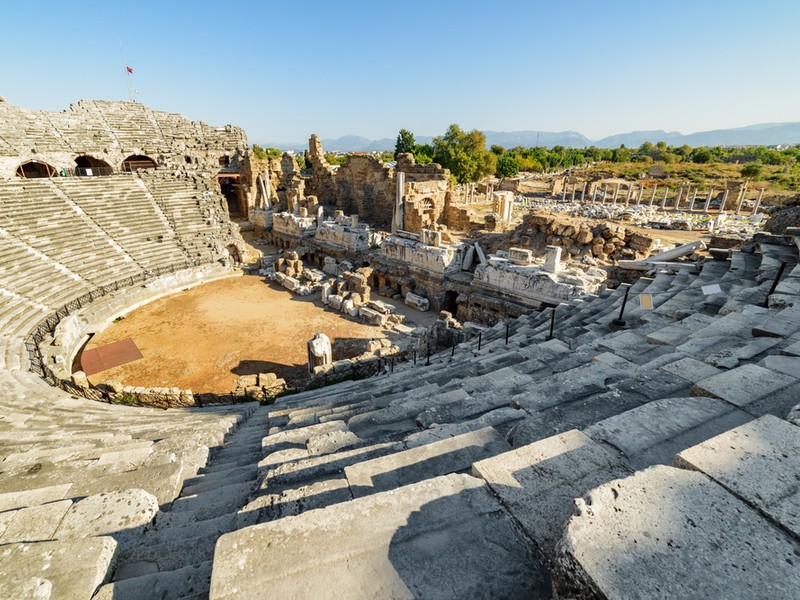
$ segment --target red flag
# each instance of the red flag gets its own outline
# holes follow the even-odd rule
[[[127,66],[126,67],[127,72],[131,74],[133,73],[133,69],[131,67]]]

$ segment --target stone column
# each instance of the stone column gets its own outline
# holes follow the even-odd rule
[[[661,202],[661,210],[665,210],[668,195],[669,189],[668,185],[667,187],[666,185],[663,198]]]
[[[313,374],[314,367],[328,365],[332,363],[332,349],[330,339],[324,333],[316,333],[314,337],[307,342],[308,362],[309,373]]]
[[[605,204],[606,200],[607,188],[607,183],[604,183],[603,185],[601,201],[602,204]]]
[[[625,198],[625,207],[629,206],[631,199],[631,195],[633,192],[633,186],[632,184],[628,186],[627,192]]]
[[[682,198],[683,192],[683,186],[680,186],[677,193],[676,198],[674,209],[677,211],[680,209],[680,202]]]
[[[752,214],[755,215],[759,209],[762,198],[764,192],[763,188],[759,190],[758,194]]]
[[[741,209],[746,196],[747,182],[745,182],[742,187],[735,214],[740,214]]]
[[[636,206],[639,206],[641,202],[644,190],[644,184],[643,184],[639,187],[636,202]]]
[[[402,230],[404,225],[403,220],[403,199],[404,195],[405,173],[400,171],[396,172],[396,196],[394,210],[391,227],[391,233],[396,234],[398,230]]]
[[[546,246],[547,252],[544,267],[544,271],[551,273],[558,273],[561,269],[560,260],[562,249],[560,246]]]
[[[712,199],[714,191],[714,188],[711,188],[708,193],[708,194],[704,207],[703,211],[704,213],[708,213],[710,205],[710,203]]]
[[[581,196],[581,201],[582,203],[585,202],[586,189],[588,184],[588,182],[584,182],[582,189]]]
[[[567,187],[567,182],[566,178],[565,178],[563,183],[561,201],[565,203]]]
[[[269,167],[268,165],[265,167],[264,180],[266,187],[266,208],[271,208],[271,186],[269,174]]]
[[[577,182],[573,183],[573,184],[571,196],[571,202],[574,202],[576,193]]]
[[[692,195],[689,210],[691,211],[689,212],[694,211],[695,202],[697,193],[697,188],[695,187]]]
[[[596,201],[596,199],[598,188],[599,187],[595,184],[592,189],[592,196],[591,201],[593,205]]]
[[[649,202],[649,206],[652,207],[653,204],[655,199],[656,193],[658,187],[659,186],[655,185],[652,191],[652,194]]]
[[[613,196],[612,201],[612,206],[616,205],[619,191],[620,185],[618,182],[615,187]]]
[[[729,191],[730,190],[726,189],[723,195],[723,196],[719,210],[720,213],[723,213],[724,211],[727,200],[728,199]]]

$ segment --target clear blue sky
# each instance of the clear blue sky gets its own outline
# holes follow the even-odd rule
[[[58,111],[81,99],[128,99],[119,44],[121,38],[139,100],[156,109],[178,112],[214,125],[243,125],[251,142],[303,142],[313,132],[326,139],[352,133],[371,138],[394,137],[402,126],[419,135],[439,135],[454,121],[466,129],[577,131],[593,139],[630,130],[661,129],[685,133],[766,122],[800,121],[800,0],[729,1],[534,1],[410,0],[390,2],[376,0],[223,2],[217,1],[60,2],[5,2],[0,15],[0,92],[10,103]]]

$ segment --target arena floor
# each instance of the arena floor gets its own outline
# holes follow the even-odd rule
[[[143,354],[143,359],[97,373],[89,378],[94,385],[114,379],[128,385],[151,387],[178,387],[198,393],[227,393],[235,389],[237,376],[263,372],[274,372],[280,377],[294,380],[304,377],[307,371],[306,341],[319,331],[331,337],[334,361],[363,353],[367,340],[386,337],[396,339],[397,334],[345,318],[311,297],[301,298],[265,282],[263,277],[244,275],[216,281],[156,301],[129,314],[93,337],[84,350],[131,337]],[[420,313],[394,301],[410,325],[431,325],[436,316],[433,312]]]

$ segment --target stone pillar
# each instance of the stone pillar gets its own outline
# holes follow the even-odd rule
[[[655,199],[656,193],[658,187],[659,186],[655,185],[652,191],[652,194],[649,202],[649,206],[652,207],[653,204]]]
[[[663,198],[661,202],[661,209],[665,211],[665,208],[668,196],[669,187],[667,186],[666,185]]]
[[[577,182],[573,183],[573,184],[571,196],[571,202],[574,202],[576,193]]]
[[[618,194],[620,186],[618,182],[615,187],[615,188],[612,201],[612,205],[616,205],[617,201]]]
[[[332,363],[332,349],[330,339],[324,333],[316,333],[314,337],[307,342],[308,362],[309,373],[313,374],[314,367],[328,365]]]
[[[588,182],[584,182],[582,189],[581,196],[581,201],[582,203],[585,202],[586,189],[588,184]]]
[[[752,214],[755,215],[759,209],[762,198],[764,192],[763,188],[759,190],[758,194]]]
[[[625,197],[625,207],[629,206],[631,200],[631,196],[634,190],[633,191],[633,186],[632,184],[628,186],[627,193]]]
[[[260,174],[257,177],[257,181],[261,194],[263,203],[263,207],[265,210],[270,208],[270,204],[269,197],[266,190],[266,187],[262,178]]]
[[[591,201],[593,205],[596,201],[596,199],[598,188],[599,187],[595,184],[592,189],[592,196]]]
[[[643,184],[638,188],[638,192],[636,200],[636,206],[639,206],[641,202],[644,190],[644,186]]]
[[[697,194],[697,187],[695,187],[692,195],[689,209],[690,211],[694,211],[695,202]]]
[[[317,227],[321,227],[324,221],[324,207],[318,204],[317,209]]]
[[[265,194],[266,202],[266,208],[271,208],[271,187],[269,173],[269,167],[268,165],[265,167],[264,180],[266,187],[266,196]]]
[[[560,260],[562,249],[560,246],[546,246],[547,253],[544,266],[544,270],[549,273],[558,273],[561,269]]]
[[[400,171],[396,172],[396,195],[394,211],[391,227],[391,233],[395,234],[404,227],[403,204],[405,177],[405,173]]]
[[[561,201],[565,203],[567,187],[567,181],[565,177],[564,182],[564,184],[563,182]]]
[[[603,186],[601,201],[602,204],[605,204],[606,200],[607,188],[607,183],[604,183]]]
[[[712,199],[714,191],[714,188],[711,188],[708,193],[708,194],[703,211],[704,213],[708,213],[710,205],[710,203]]]
[[[723,196],[719,210],[720,213],[723,213],[724,211],[727,200],[728,199],[729,191],[730,190],[726,189],[723,195]]]
[[[682,198],[683,192],[683,186],[679,186],[676,197],[676,199],[674,208],[677,212],[680,208],[680,202]]]
[[[745,198],[747,186],[747,182],[745,182],[742,186],[742,187],[735,214],[739,215]]]

